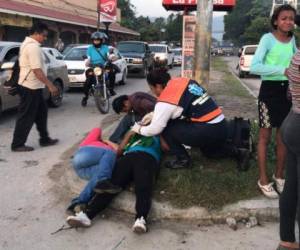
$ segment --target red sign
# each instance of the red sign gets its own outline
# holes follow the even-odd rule
[[[197,9],[197,0],[163,0],[163,6],[168,10],[173,10],[178,11],[182,10],[193,11]],[[232,9],[235,5],[236,4],[236,0],[213,0],[214,11],[228,11]]]
[[[99,0],[98,4],[98,12],[100,8],[101,18],[101,22],[106,22],[104,21],[112,22],[116,22],[117,16],[117,0]]]

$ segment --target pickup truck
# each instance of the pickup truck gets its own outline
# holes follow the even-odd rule
[[[146,77],[147,73],[148,75],[149,70],[153,69],[154,65],[154,53],[151,52],[148,43],[140,41],[122,41],[117,44],[117,48],[122,56],[123,57],[124,57],[127,63],[127,68],[129,73],[140,73],[141,78],[142,77]]]

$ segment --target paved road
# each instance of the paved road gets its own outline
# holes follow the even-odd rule
[[[49,130],[52,137],[62,140],[56,147],[39,148],[37,131],[33,129],[29,137],[28,145],[34,146],[36,150],[30,153],[13,153],[9,150],[16,112],[6,112],[0,121],[0,181],[1,185],[0,194],[1,199],[0,206],[0,249],[33,250],[69,250],[93,249],[110,250],[120,249],[135,250],[169,249],[182,250],[192,249],[198,250],[217,249],[253,249],[268,250],[275,249],[278,233],[277,224],[268,223],[263,226],[250,229],[242,227],[235,232],[225,226],[197,227],[197,220],[190,223],[170,222],[165,221],[151,223],[149,234],[141,236],[134,235],[130,230],[134,218],[124,215],[108,215],[104,218],[97,219],[92,228],[84,230],[66,230],[51,236],[51,234],[63,225],[65,217],[64,210],[67,205],[66,201],[59,200],[53,190],[54,183],[49,177],[49,171],[53,170],[52,175],[60,175],[60,158],[63,153],[82,138],[84,134],[93,127],[98,125],[105,116],[99,113],[91,101],[86,108],[80,107],[81,93],[75,91],[66,94],[62,108],[49,110]],[[148,90],[145,80],[129,78],[128,85],[117,87],[118,94],[122,94]],[[55,190],[63,195],[66,190]],[[172,70],[173,74],[178,74],[178,70]]]
[[[243,82],[252,92],[255,97],[259,96],[258,95],[261,82],[259,77],[251,75],[241,79],[238,78],[238,72],[236,68],[239,58],[235,56],[231,56],[233,57],[223,57],[223,58],[228,64],[233,73],[237,76],[237,78]]]

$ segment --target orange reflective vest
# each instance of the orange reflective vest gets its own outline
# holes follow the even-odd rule
[[[217,117],[222,114],[222,111],[211,97],[210,97],[205,89],[195,81],[187,78],[175,78],[170,80],[158,99],[159,102],[164,102],[179,106],[183,108],[182,116],[187,119],[194,122],[209,122]]]

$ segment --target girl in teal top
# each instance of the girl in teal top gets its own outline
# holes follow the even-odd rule
[[[259,176],[258,185],[264,195],[270,198],[278,198],[278,193],[282,193],[285,181],[283,176],[284,166],[286,155],[286,150],[281,138],[279,130],[280,126],[290,110],[291,104],[287,97],[288,81],[286,73],[292,58],[296,51],[295,39],[291,31],[294,29],[294,22],[296,11],[291,5],[282,5],[275,10],[270,22],[273,28],[273,32],[266,34],[261,38],[250,68],[251,73],[256,74],[261,76],[262,82],[258,98],[259,126],[260,126],[258,146],[258,156]],[[267,153],[267,149],[272,133],[272,128],[276,128],[276,155],[277,159],[276,170],[272,177],[276,185],[276,191],[273,187],[273,182],[270,183],[266,172]]]

